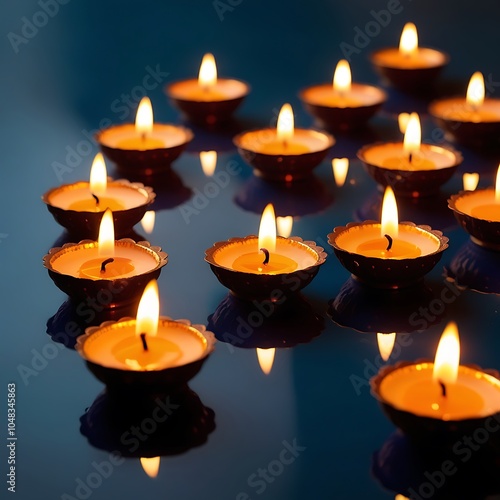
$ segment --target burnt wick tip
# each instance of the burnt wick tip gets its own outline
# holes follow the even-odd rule
[[[265,257],[263,264],[266,265],[268,264],[270,259],[270,255],[269,251],[265,248],[261,248],[260,251],[264,253]]]
[[[393,243],[393,238],[387,234],[384,235],[384,236],[388,241],[388,245],[386,249],[386,251],[387,251],[391,250]]]
[[[92,193],[92,196],[95,200],[97,206],[99,206],[100,201],[98,197],[96,195]]]
[[[105,260],[104,260],[101,265],[100,272],[103,273],[106,271],[106,266],[111,263],[114,262],[114,258],[109,258]]]
[[[146,335],[145,333],[141,333],[140,336],[142,344],[144,351],[148,351],[148,345],[146,339]]]
[[[442,396],[444,397],[448,396],[447,395],[446,385],[443,382],[439,381],[439,384],[441,388]]]

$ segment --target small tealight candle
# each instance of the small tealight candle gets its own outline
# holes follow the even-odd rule
[[[347,60],[340,60],[335,69],[332,84],[325,84],[312,86],[305,89],[300,93],[300,97],[308,111],[320,120],[328,127],[334,130],[347,131],[361,126],[376,113],[387,98],[385,92],[374,86],[352,82],[351,69]]]
[[[199,155],[200,157],[200,162],[204,173],[207,177],[211,177],[214,173],[216,168],[217,162],[217,152],[213,150],[208,151],[201,151]]]
[[[370,55],[371,61],[378,71],[395,86],[404,90],[421,92],[427,90],[430,84],[437,76],[441,70],[448,62],[448,56],[440,51],[428,48],[419,47],[417,30],[414,23],[406,23],[402,32],[398,48],[383,48]]]
[[[500,165],[498,166],[495,185],[494,196],[490,196],[490,192],[485,196],[484,203],[476,205],[471,208],[471,216],[475,218],[487,220],[492,221],[500,222]]]
[[[249,92],[249,86],[245,83],[236,79],[219,78],[217,74],[217,68],[214,56],[210,53],[206,53],[203,58],[200,67],[198,78],[185,80],[169,84],[165,90],[172,103],[184,113],[193,121],[201,124],[212,125],[228,120],[232,114]]]
[[[380,354],[383,361],[387,361],[391,355],[396,341],[396,332],[388,333],[381,333],[377,332],[377,342]]]
[[[500,412],[500,380],[476,368],[459,365],[460,349],[457,325],[451,321],[446,327],[441,337],[434,362],[425,362],[406,365],[391,371],[381,380],[378,389],[378,395],[383,402],[397,409],[419,417],[428,417],[445,421],[457,421],[484,417]]]
[[[479,182],[479,174],[477,173],[464,173],[462,177],[463,181],[463,187],[465,191],[474,191],[476,188]]]
[[[335,181],[338,187],[342,187],[344,184],[347,177],[349,166],[349,158],[333,158],[332,161],[332,169]]]
[[[255,168],[259,175],[270,179],[290,181],[310,175],[312,170],[321,162],[326,155],[328,150],[334,143],[333,137],[325,132],[307,129],[296,129],[294,125],[293,109],[289,103],[283,105],[278,116],[276,129],[266,129],[244,132],[236,136],[233,140],[243,158]]]

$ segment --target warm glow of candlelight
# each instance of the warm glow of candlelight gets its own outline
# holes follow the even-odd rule
[[[348,61],[343,59],[339,61],[337,65],[334,73],[333,82],[333,90],[337,92],[343,93],[351,91],[351,85],[352,79],[350,67]]]
[[[377,341],[380,354],[383,360],[386,361],[388,360],[392,352],[396,339],[396,333],[395,332],[391,333],[377,333]]]
[[[278,116],[277,125],[277,138],[281,141],[286,142],[292,139],[294,135],[294,120],[293,111],[291,105],[287,103],[283,105]]]
[[[257,348],[256,350],[259,364],[263,372],[267,375],[270,373],[273,365],[275,354],[275,348],[264,349],[262,348]]]
[[[138,108],[136,115],[135,125],[135,129],[137,133],[144,135],[152,132],[153,128],[153,111],[151,102],[148,97],[143,97],[140,102]]]
[[[268,204],[265,208],[262,215],[260,224],[259,228],[258,243],[259,249],[264,248],[270,252],[274,252],[276,248],[276,224],[274,208],[272,204]]]
[[[102,153],[97,153],[93,161],[90,173],[90,190],[92,194],[99,197],[104,196],[106,192],[107,186],[107,172],[105,162]]]
[[[472,76],[469,83],[467,90],[466,99],[467,104],[471,105],[475,109],[479,107],[483,104],[485,95],[485,91],[484,78],[481,72],[475,72]]]
[[[382,206],[381,223],[381,236],[388,235],[394,239],[398,237],[399,232],[398,223],[399,223],[398,216],[398,210],[394,192],[390,186],[387,186],[385,190]]]
[[[398,125],[400,132],[404,135],[406,131],[410,117],[410,113],[403,112],[398,115]]]
[[[446,327],[439,342],[434,363],[433,372],[433,380],[445,384],[454,384],[457,380],[460,357],[460,347],[458,329],[456,323],[450,322]]]
[[[141,220],[141,224],[143,228],[146,233],[151,234],[153,231],[155,223],[155,210],[151,210],[146,212]]]
[[[415,24],[410,22],[406,23],[403,29],[402,34],[400,39],[399,50],[404,55],[409,57],[415,54],[418,50],[418,35],[417,30]]]
[[[145,288],[138,307],[136,322],[136,334],[139,335],[143,333],[149,336],[156,336],[157,334],[159,318],[159,294],[157,282],[156,280],[151,280]]]
[[[98,238],[98,257],[110,258],[114,257],[115,236],[114,235],[114,224],[112,211],[108,208],[104,213],[101,220]]]
[[[348,158],[333,158],[332,161],[332,168],[335,181],[337,186],[341,187],[344,185],[347,175],[349,167],[349,162]]]
[[[497,170],[495,188],[495,198],[496,202],[500,202],[500,163],[499,166]]]
[[[212,53],[207,53],[203,57],[199,72],[198,81],[199,85],[204,88],[209,89],[217,84],[217,71],[215,59]]]
[[[209,151],[200,151],[200,160],[203,172],[208,178],[214,174],[217,162],[217,152],[213,150]]]
[[[463,176],[463,184],[464,190],[469,191],[474,191],[476,188],[478,184],[479,180],[479,174],[477,173],[464,173]]]
[[[421,138],[421,130],[420,121],[419,117],[417,113],[411,113],[410,117],[409,117],[404,136],[403,148],[405,153],[412,154],[420,150]]]
[[[151,478],[156,478],[158,474],[160,465],[160,457],[159,456],[155,457],[141,457],[140,460],[143,469],[146,474]]]
[[[291,216],[285,216],[281,217],[279,215],[276,219],[277,231],[279,235],[284,237],[286,238],[290,236],[292,231],[293,225],[293,217]]]

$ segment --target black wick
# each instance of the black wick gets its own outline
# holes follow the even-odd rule
[[[140,336],[142,344],[144,351],[148,351],[148,347],[146,339],[146,335],[145,333],[141,333]]]
[[[412,163],[413,154],[411,153],[409,153],[408,159],[410,164]]]
[[[387,234],[384,235],[384,236],[388,241],[388,245],[386,249],[386,251],[387,251],[391,250],[393,243],[393,238]]]
[[[92,193],[92,197],[94,198],[96,202],[96,206],[99,206],[100,201],[98,197],[96,195]]]
[[[447,392],[446,387],[444,383],[440,381],[438,381],[441,388],[442,395],[443,397],[447,397]]]
[[[100,272],[103,273],[106,271],[106,265],[111,263],[115,261],[114,260],[113,258],[109,258],[105,260],[104,260],[101,265]]]
[[[263,264],[266,265],[269,263],[270,255],[269,251],[265,248],[261,248],[260,251],[262,251],[264,253],[265,257]]]

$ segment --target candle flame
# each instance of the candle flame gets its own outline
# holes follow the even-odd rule
[[[291,105],[287,103],[283,105],[278,116],[277,125],[277,139],[285,142],[292,139],[294,135],[294,120],[293,111]]]
[[[395,496],[395,500],[410,500],[409,498],[401,494],[398,494]]]
[[[344,185],[347,175],[349,167],[349,162],[348,158],[333,158],[332,161],[332,168],[335,181],[337,186],[341,187]]]
[[[143,469],[146,474],[151,478],[156,478],[158,474],[160,465],[160,456],[155,457],[141,457],[140,460]]]
[[[136,322],[136,335],[143,333],[149,336],[154,336],[157,334],[159,318],[159,295],[157,281],[152,279],[145,288],[138,307]]]
[[[352,79],[350,67],[349,62],[344,59],[339,61],[337,65],[334,73],[333,82],[333,90],[337,92],[343,93],[351,91],[351,85]]]
[[[276,226],[275,213],[274,208],[272,204],[268,204],[265,208],[262,215],[259,229],[258,242],[258,248],[265,248],[271,253],[275,251],[276,247]]]
[[[396,338],[396,333],[394,332],[392,333],[377,333],[377,341],[380,354],[383,360],[386,361],[388,360],[391,354],[395,344]]]
[[[291,216],[285,216],[281,217],[279,215],[276,219],[277,231],[280,236],[286,237],[286,238],[290,236],[292,231],[293,225],[293,217]]]
[[[152,132],[153,128],[153,111],[151,102],[148,97],[143,97],[140,102],[138,108],[136,115],[135,125],[135,129],[137,133],[142,134],[148,134]]]
[[[417,113],[411,113],[410,117],[409,117],[404,136],[403,148],[405,153],[412,154],[420,150],[421,138],[421,130],[420,121],[419,117]]]
[[[381,236],[388,235],[393,238],[397,238],[399,233],[398,229],[398,210],[394,192],[390,186],[387,186],[385,190],[382,206],[381,223]]]
[[[409,119],[410,119],[410,113],[403,112],[398,115],[398,125],[400,132],[404,135],[406,131]]]
[[[463,184],[464,190],[470,191],[474,191],[476,188],[478,184],[479,180],[479,174],[477,173],[464,173],[463,176]]]
[[[268,375],[271,371],[274,362],[275,352],[276,348],[270,348],[266,349],[260,348],[256,349],[259,364],[264,374]]]
[[[107,172],[105,162],[102,153],[97,153],[93,161],[90,173],[90,189],[91,193],[99,197],[105,195],[107,187]]]
[[[155,210],[151,210],[146,212],[141,220],[141,224],[143,228],[146,233],[151,234],[153,231],[155,223]]]
[[[411,56],[415,54],[418,50],[418,35],[416,27],[414,23],[409,22],[405,24],[401,35],[399,47],[399,51],[406,56]]]
[[[496,202],[500,202],[500,163],[499,166],[497,170],[495,188],[495,200]]]
[[[112,211],[108,208],[107,208],[103,215],[101,220],[98,238],[98,256],[100,257],[107,258],[114,257],[115,236],[114,235],[114,224]]]
[[[217,84],[217,69],[215,59],[212,53],[206,53],[203,57],[200,67],[198,79],[198,84],[205,89],[209,89],[213,87]]]
[[[433,371],[433,380],[438,381],[444,384],[454,384],[457,380],[460,357],[460,347],[458,329],[456,323],[450,322],[446,327],[441,336],[436,353]]]
[[[485,95],[485,91],[484,78],[481,72],[475,72],[472,76],[468,85],[466,97],[466,102],[470,105],[475,109],[479,107],[483,104]]]
[[[217,161],[217,152],[213,150],[209,151],[200,151],[200,160],[204,174],[208,177],[212,176],[215,172]]]

